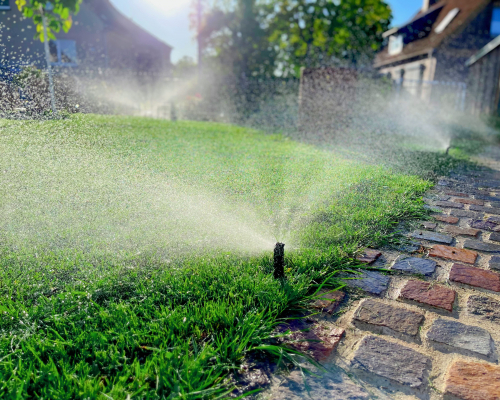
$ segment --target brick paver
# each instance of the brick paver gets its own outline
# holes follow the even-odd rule
[[[467,304],[468,312],[473,315],[481,319],[486,320],[497,323],[500,323],[500,302],[486,296],[475,295],[471,295],[468,300]]]
[[[459,264],[454,264],[450,272],[450,281],[460,283],[493,291],[500,292],[500,275],[494,272],[481,269],[476,267],[472,267]]]
[[[488,264],[490,269],[499,270],[500,270],[500,256],[492,256]]]
[[[464,207],[464,205],[460,203],[457,203],[449,201],[437,201],[435,204],[440,207],[449,208],[463,209]]]
[[[411,257],[399,257],[396,261],[392,268],[392,269],[397,271],[423,275],[426,276],[431,276],[435,272],[437,263],[433,260],[423,258]]]
[[[496,365],[459,360],[454,362],[449,369],[446,380],[445,395],[452,396],[461,400],[496,400],[500,399],[500,367]]]
[[[488,207],[472,205],[470,206],[470,210],[475,211],[482,212],[490,214],[500,215],[500,208]]]
[[[451,216],[437,215],[433,216],[436,220],[450,224],[455,224],[459,222],[459,218]]]
[[[470,264],[474,264],[477,258],[478,254],[474,251],[456,248],[448,246],[442,245],[436,245],[432,247],[432,248],[428,256],[464,262]]]
[[[462,198],[460,199],[455,199],[454,202],[465,204],[474,205],[484,206],[484,201],[482,200],[472,199],[468,198],[466,199]]]
[[[370,264],[376,261],[378,257],[379,257],[383,254],[381,252],[377,250],[365,249],[362,254],[358,255],[356,258],[359,262],[366,263]]]
[[[417,335],[420,326],[424,320],[424,313],[419,313],[402,308],[390,305],[371,299],[367,299],[360,305],[356,311],[353,319],[353,323],[362,329],[368,328],[373,330],[375,328],[388,328],[396,332],[413,337]],[[376,329],[378,333],[385,333],[384,330]]]
[[[427,333],[427,338],[430,342],[439,344],[446,345],[447,349],[454,350],[461,352],[466,352],[466,354],[484,356],[490,358],[494,353],[494,342],[489,332],[481,327],[466,325],[454,320],[448,320],[440,318],[435,321]]]
[[[466,240],[464,244],[464,248],[480,251],[484,252],[495,253],[500,253],[500,245],[490,243],[486,243],[482,241],[474,240]]]
[[[445,191],[443,192],[447,195],[458,197],[468,197],[469,195],[467,193],[451,191]]]
[[[446,244],[451,244],[453,240],[453,237],[446,235],[428,231],[418,230],[414,232],[410,235],[410,236],[414,238],[419,239],[436,242]]]
[[[424,355],[408,347],[373,336],[367,336],[362,341],[350,365],[356,369],[360,369],[391,380],[403,385],[413,388],[422,388],[427,386],[427,379],[431,365],[431,360]]]
[[[455,291],[444,286],[431,283],[426,281],[410,280],[405,285],[401,291],[399,298],[405,300],[409,300],[424,304],[433,307],[446,310],[450,312],[452,311],[456,296]]]
[[[472,228],[479,229],[483,230],[494,231],[495,228],[499,226],[499,224],[492,221],[476,220],[474,220],[470,222],[471,229]]]
[[[471,236],[476,237],[481,231],[478,229],[468,228],[464,228],[456,226],[454,226],[446,225],[443,230],[448,233],[455,235]]]

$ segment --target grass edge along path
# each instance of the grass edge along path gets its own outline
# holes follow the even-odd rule
[[[360,247],[382,245],[393,240],[393,228],[400,220],[420,218],[425,212],[420,195],[431,185],[416,177],[398,175],[380,167],[367,179],[355,183],[326,201],[309,215],[302,234],[304,249],[286,253],[286,281],[273,280],[271,253],[258,256],[243,256],[233,253],[207,253],[166,261],[154,254],[134,255],[119,259],[100,257],[93,258],[76,250],[47,251],[7,247],[0,250],[0,397],[7,399],[37,398],[42,399],[116,399],[139,398],[150,399],[175,398],[190,399],[224,397],[232,388],[227,378],[250,352],[259,353],[271,343],[274,327],[289,310],[305,307],[320,283],[332,288],[342,285],[335,273],[355,266],[352,256]],[[99,123],[100,117],[90,121]],[[256,135],[254,130],[246,135]]]

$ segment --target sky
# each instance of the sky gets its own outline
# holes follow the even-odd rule
[[[173,47],[172,57],[172,62],[176,62],[186,55],[196,60],[196,44],[193,38],[193,33],[189,28],[189,17],[191,0],[111,0],[112,3],[125,15],[154,35]],[[385,0],[392,8],[394,17],[392,25],[397,26],[402,24],[409,20],[422,6],[422,0]]]

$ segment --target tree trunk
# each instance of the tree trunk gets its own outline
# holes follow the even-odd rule
[[[50,54],[49,42],[47,25],[47,21],[42,5],[40,5],[40,11],[42,15],[43,26],[44,42],[45,54],[48,72],[49,82],[49,89],[51,100],[51,105],[53,114],[56,115],[57,111],[55,97],[54,85],[51,65]]]

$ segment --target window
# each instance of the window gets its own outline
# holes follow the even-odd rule
[[[443,32],[446,28],[453,20],[459,12],[460,10],[459,8],[455,8],[448,12],[446,16],[439,24],[435,29],[435,32],[439,34],[439,33]]]
[[[53,65],[62,66],[77,66],[77,57],[76,42],[72,40],[56,40],[49,43],[50,49],[51,61]]]
[[[402,52],[403,48],[403,38],[402,34],[397,36],[390,36],[389,39],[389,45],[388,49],[389,55],[396,55]]]
[[[9,10],[11,9],[10,4],[10,0],[0,0],[0,10]]]
[[[500,7],[494,7],[493,9],[490,33],[492,37],[495,37],[500,35]]]

